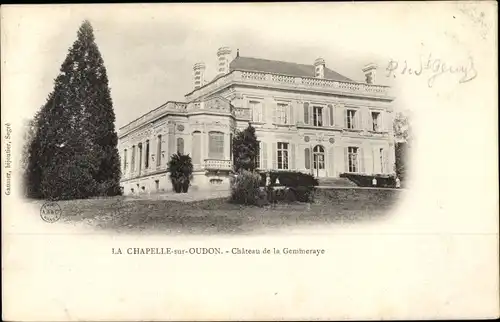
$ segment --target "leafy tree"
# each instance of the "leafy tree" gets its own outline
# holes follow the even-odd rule
[[[410,142],[412,139],[412,131],[410,123],[410,118],[411,116],[409,112],[397,112],[393,124],[394,133],[396,140],[396,141],[403,142]]]
[[[256,168],[256,161],[259,155],[259,143],[256,137],[255,132],[255,128],[250,125],[243,131],[238,131],[235,135],[233,139],[233,145],[232,149],[234,162],[235,171],[242,169],[250,171],[254,171]]]
[[[119,195],[120,165],[117,147],[117,135],[114,125],[115,118],[106,71],[102,57],[95,42],[92,26],[88,21],[84,21],[78,31],[77,39],[71,47],[55,81],[53,90],[49,95],[47,101],[35,117],[35,134],[28,148],[28,165],[26,179],[28,196],[36,198],[55,199],[83,198],[99,195]]]

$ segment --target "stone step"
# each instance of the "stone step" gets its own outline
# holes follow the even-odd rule
[[[331,186],[336,187],[334,186],[341,187],[356,187],[357,185],[348,179],[346,178],[320,178],[318,179],[320,187],[321,186]]]

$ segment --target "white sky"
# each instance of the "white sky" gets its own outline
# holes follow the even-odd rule
[[[318,57],[323,57],[328,67],[354,80],[364,79],[361,69],[366,63],[375,62],[379,64],[377,83],[396,85],[396,108],[411,109],[420,108],[424,99],[433,100],[450,92],[456,93],[458,84],[456,74],[453,82],[441,82],[439,90],[429,90],[424,78],[408,77],[397,78],[398,82],[384,76],[389,59],[410,60],[417,68],[420,54],[426,56],[432,51],[433,55],[446,58],[452,63],[465,63],[472,49],[466,46],[467,39],[457,40],[457,34],[448,30],[462,30],[461,37],[475,37],[482,27],[473,23],[473,14],[465,14],[455,5],[454,14],[443,15],[441,10],[426,11],[425,4],[330,3],[318,4],[206,4],[110,5],[18,6],[2,7],[3,52],[4,68],[9,74],[6,85],[13,90],[23,89],[28,94],[16,98],[16,106],[20,106],[24,117],[30,117],[44,103],[69,48],[76,38],[76,32],[83,19],[89,19],[93,25],[96,39],[107,69],[112,93],[118,128],[169,100],[183,100],[183,96],[192,89],[192,65],[200,61],[206,62],[208,78],[213,77],[217,49],[223,45],[240,50],[240,55],[310,64]],[[442,3],[442,9],[451,7]],[[454,28],[443,29],[445,24]]]

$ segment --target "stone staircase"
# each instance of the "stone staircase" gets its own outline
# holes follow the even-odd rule
[[[342,187],[357,187],[357,185],[353,182],[346,178],[320,178],[318,179],[319,183],[319,186],[323,186]]]

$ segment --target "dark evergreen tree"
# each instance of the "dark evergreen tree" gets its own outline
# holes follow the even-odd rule
[[[237,132],[233,139],[233,156],[235,171],[239,171],[241,169],[252,171],[256,170],[256,162],[259,155],[259,143],[255,134],[255,128],[250,125],[244,130]]]
[[[28,195],[35,198],[58,199],[84,198],[99,195],[112,195],[119,194],[120,167],[117,146],[117,134],[114,127],[115,118],[106,71],[93,34],[93,29],[88,21],[84,21],[78,32],[77,38],[61,67],[60,73],[55,80],[54,90],[49,96],[46,103],[35,117],[36,132],[28,150],[28,166],[26,180]]]

